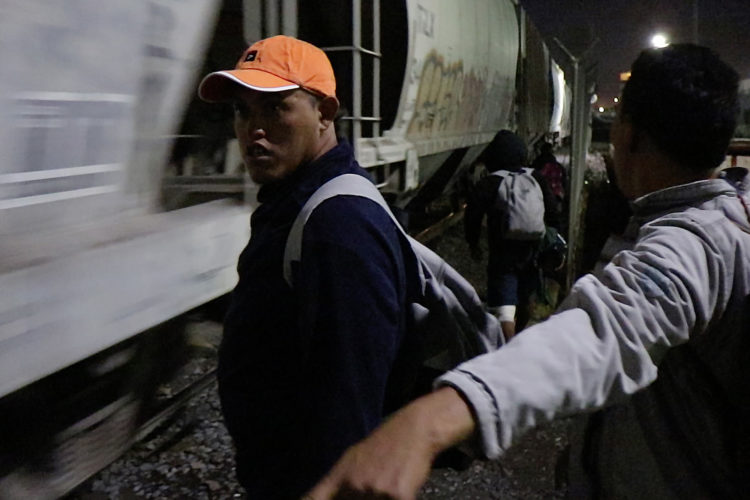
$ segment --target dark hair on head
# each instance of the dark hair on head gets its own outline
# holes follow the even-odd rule
[[[527,148],[525,142],[517,135],[509,130],[501,130],[495,135],[482,154],[483,160],[489,171],[494,171],[504,168],[508,168],[512,169],[526,165],[527,161]]]
[[[319,93],[308,89],[303,87],[300,87],[307,95],[310,102],[313,106],[317,106],[325,97]]]
[[[550,143],[545,141],[546,142],[541,143],[539,150],[540,154],[548,155],[553,153],[553,144]]]
[[[674,159],[691,170],[702,170],[714,168],[722,162],[736,125],[739,108],[737,96],[739,77],[736,71],[721,60],[715,52],[708,48],[692,44],[674,44],[658,49],[643,50],[632,66],[630,78],[623,89],[620,114],[628,117],[637,128],[648,133],[657,146]]]

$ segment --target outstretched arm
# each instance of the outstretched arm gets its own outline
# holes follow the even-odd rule
[[[669,348],[688,342],[690,336],[706,331],[718,310],[723,312],[732,282],[727,276],[726,260],[715,248],[731,248],[722,238],[730,238],[719,224],[694,224],[691,219],[670,219],[642,228],[641,239],[633,250],[620,252],[602,272],[600,279],[590,275],[579,280],[559,313],[527,330],[523,335],[501,349],[466,362],[439,378],[438,384],[448,384],[461,392],[445,387],[406,406],[361,443],[349,449],[329,475],[311,493],[314,500],[350,498],[376,498],[415,499],[437,453],[468,438],[476,429],[486,458],[497,458],[524,432],[539,423],[616,403],[651,384],[656,379],[658,365]]]
[[[442,451],[469,438],[475,429],[475,423],[470,408],[455,389],[445,387],[416,400],[393,415],[363,441],[349,448],[327,476],[305,496],[304,500],[321,500],[349,498],[389,498],[403,500],[413,500],[428,477],[433,460]]]

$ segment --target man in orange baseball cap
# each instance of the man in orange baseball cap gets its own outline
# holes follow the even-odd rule
[[[367,435],[396,404],[387,388],[405,385],[398,374],[406,332],[406,268],[398,230],[386,212],[371,200],[355,196],[336,196],[318,205],[306,222],[302,236],[301,260],[292,267],[292,287],[283,279],[283,255],[289,230],[307,199],[326,181],[343,174],[369,175],[357,164],[348,141],[336,138],[333,121],[339,106],[333,69],[324,51],[308,43],[286,36],[277,36],[256,42],[244,52],[234,70],[213,72],[200,83],[199,96],[208,102],[231,102],[234,107],[234,125],[244,163],[254,181],[260,184],[258,207],[251,216],[251,239],[238,260],[239,279],[227,310],[218,368],[219,390],[225,421],[236,447],[237,477],[252,499],[298,498],[324,474],[347,447]]]
[[[332,122],[338,109],[338,101],[335,96],[336,82],[331,64],[323,51],[308,43],[288,36],[275,36],[255,43],[242,54],[234,70],[213,72],[205,77],[199,87],[199,96],[207,102],[233,102],[235,109],[235,132],[239,141],[243,159],[252,179],[261,184],[283,179],[300,165],[316,159],[334,147],[337,142]],[[270,112],[283,104],[285,114],[276,116]],[[293,134],[288,129],[294,124]]]

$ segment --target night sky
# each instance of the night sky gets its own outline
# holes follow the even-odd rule
[[[575,55],[579,55],[598,37],[598,42],[591,50],[587,66],[593,66],[597,83],[598,105],[610,106],[620,91],[619,74],[627,70],[642,48],[648,46],[652,33],[663,32],[673,42],[693,42],[694,22],[694,0],[520,0],[528,15],[550,44],[555,36]],[[698,42],[715,50],[740,73],[741,78],[750,78],[750,0],[697,0],[698,11],[697,26]]]

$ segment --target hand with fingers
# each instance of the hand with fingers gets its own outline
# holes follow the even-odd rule
[[[475,424],[468,406],[454,389],[444,388],[417,400],[396,413],[364,440],[348,449],[333,468],[303,499],[308,500],[375,499],[415,500],[420,488],[428,478],[432,462],[440,452],[462,441],[471,435]]]

